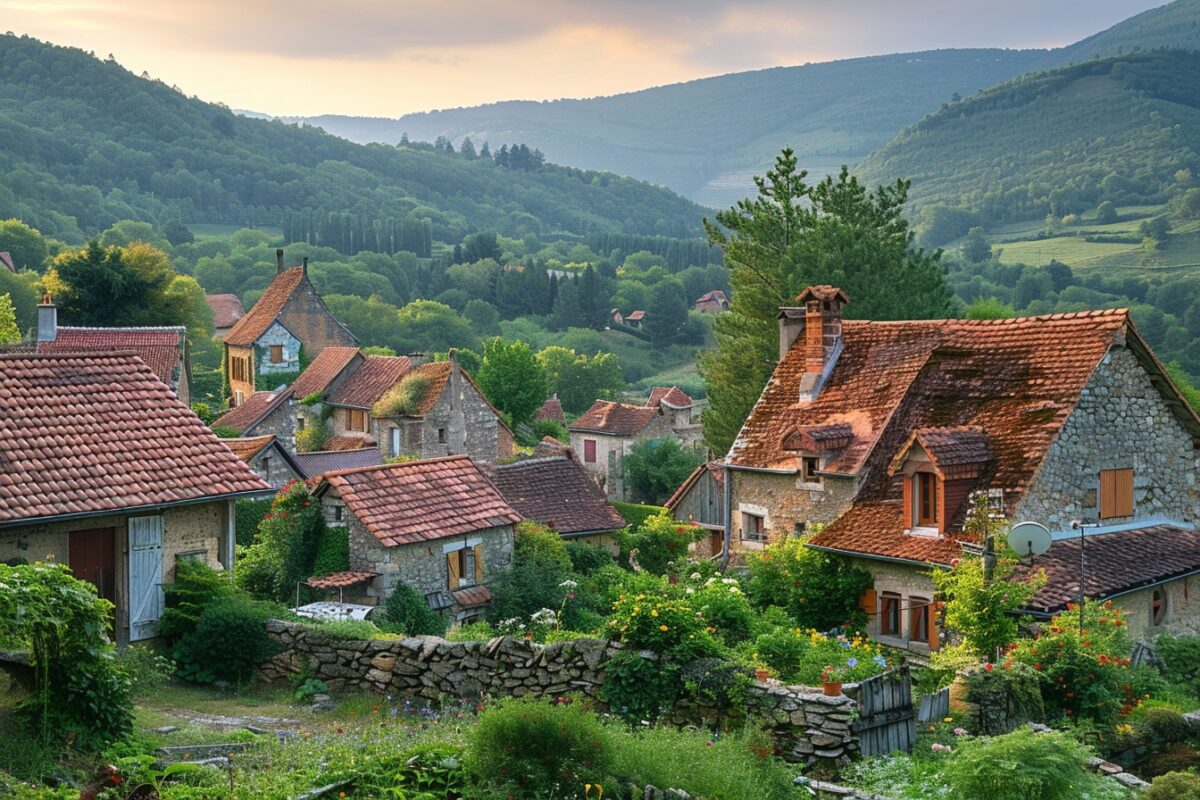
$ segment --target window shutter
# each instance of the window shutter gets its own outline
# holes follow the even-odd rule
[[[1133,516],[1133,469],[1120,469],[1118,470],[1102,470],[1099,475],[1100,491],[1100,519]]]
[[[474,553],[474,578],[476,583],[482,583],[484,580],[484,553],[482,544],[478,544],[473,547]]]
[[[859,604],[862,609],[869,617],[875,615],[876,611],[876,591],[873,587],[864,591],[859,600]]]
[[[937,606],[936,602],[932,602],[927,606],[928,620],[928,645],[931,651],[937,649],[940,643],[937,625]]]
[[[460,553],[457,551],[447,553],[448,575],[448,585],[450,590],[455,590],[459,588],[461,578]]]

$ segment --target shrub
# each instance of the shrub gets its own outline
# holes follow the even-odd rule
[[[700,539],[704,533],[703,529],[693,524],[685,524],[672,519],[664,509],[658,514],[647,518],[635,531],[626,533],[622,543],[623,554],[649,572],[659,575],[665,574],[670,563],[677,558],[687,553],[690,544]]]
[[[240,500],[236,502],[235,511],[235,520],[236,542],[239,546],[248,546],[253,544],[258,528],[264,516],[270,512],[272,501],[268,500]]]
[[[349,546],[347,529],[343,527],[332,527],[322,524],[311,568],[311,574],[315,576],[322,576],[349,570]]]
[[[725,579],[721,581],[716,581],[695,593],[691,601],[727,646],[733,646],[750,638],[755,619],[755,615],[749,602],[734,579]]]
[[[1155,639],[1155,646],[1166,667],[1166,671],[1172,681],[1190,689],[1194,696],[1200,696],[1200,636],[1190,635],[1173,636],[1164,634]]]
[[[624,457],[623,466],[626,480],[639,496],[657,502],[665,501],[704,460],[703,452],[695,449],[686,449],[677,438],[670,437],[650,440],[642,440],[635,443]]]
[[[117,667],[130,682],[132,690],[138,694],[144,694],[164,685],[169,681],[174,672],[174,665],[170,660],[160,655],[150,646],[142,644],[135,644],[127,647],[116,655]]]
[[[666,510],[659,506],[613,501],[612,505],[624,519],[628,527],[636,529],[648,518],[659,514]]]
[[[296,431],[295,438],[297,452],[314,452],[323,450],[332,434],[329,424],[325,419],[317,418],[309,420],[307,425],[301,430]]]
[[[540,442],[548,436],[560,442],[565,443],[569,443],[569,433],[565,425],[555,420],[547,419],[542,420],[536,420],[532,425],[532,432],[535,443]]]
[[[751,601],[759,608],[775,605],[784,608],[801,627],[825,630],[840,626],[859,627],[865,622],[865,615],[858,603],[860,596],[874,584],[871,575],[842,557],[807,548],[804,538],[792,538],[768,546],[760,553],[747,554],[749,574],[747,589]]]
[[[1140,800],[1200,800],[1200,776],[1190,772],[1171,772],[1154,778],[1150,787],[1143,790],[1140,796]]]
[[[605,546],[576,541],[566,542],[566,549],[574,572],[584,576],[590,575],[603,567],[615,564],[611,551]]]
[[[397,384],[386,392],[372,408],[372,415],[379,417],[404,416],[417,416],[433,384],[428,376],[418,372],[411,372]]]
[[[572,569],[572,562],[565,543],[560,535],[543,524],[529,520],[525,520],[517,525],[514,541],[513,564],[537,564],[567,572]]]
[[[1060,733],[1038,734],[1027,727],[1004,735],[961,740],[955,757],[945,762],[943,770],[954,797],[963,800],[1030,800],[1076,800],[1102,779],[1090,772],[1086,762],[1092,753],[1068,736]]]
[[[604,783],[612,753],[608,738],[596,716],[577,705],[524,698],[510,698],[501,701],[481,714],[466,756],[466,768],[479,784],[493,790],[488,796],[534,798],[562,797],[569,792],[578,792],[585,783]]]
[[[216,426],[210,429],[218,438],[237,438],[241,436],[241,432],[234,428],[227,426]]]
[[[398,638],[398,634],[385,632],[378,626],[368,620],[360,620],[348,618],[319,620],[310,619],[305,622],[305,626],[309,631],[310,640],[321,642],[333,642],[353,640],[392,639]]]
[[[788,681],[794,680],[799,671],[809,647],[808,637],[797,629],[779,628],[759,636],[754,642],[752,653],[756,662],[767,667],[782,679]]]
[[[492,626],[485,622],[475,622],[463,625],[454,625],[446,632],[445,637],[450,641],[486,641],[496,636],[497,632]]]
[[[408,584],[401,582],[394,586],[386,601],[385,616],[388,621],[410,636],[423,635],[442,635],[446,629],[446,620],[444,616],[430,608],[424,596]]]
[[[1143,712],[1142,721],[1155,735],[1164,739],[1169,742],[1175,742],[1182,741],[1188,738],[1190,733],[1188,722],[1178,710],[1164,707],[1149,708]]]
[[[242,683],[252,677],[257,667],[276,653],[276,645],[267,635],[264,624],[272,615],[273,608],[268,604],[237,597],[230,597],[219,600],[205,610],[194,629],[183,636],[175,646],[173,653],[180,676],[192,682],[206,684],[221,682],[232,684]]]
[[[712,635],[714,631],[688,601],[655,595],[639,594],[622,596],[615,604],[608,625],[608,631],[621,641],[634,648],[648,650],[681,663],[685,663],[698,658],[716,655],[720,650],[719,642]]]
[[[634,651],[623,649],[606,662],[604,682],[601,687],[601,698],[608,704],[610,711],[633,723],[656,720],[672,707],[679,694],[680,686],[678,667],[672,664],[646,658]]]
[[[716,658],[702,658],[691,662],[682,668],[680,675],[683,680],[685,689],[702,706],[714,709],[721,715],[744,706],[747,690],[753,683],[752,674],[745,668],[732,662]]]
[[[236,582],[257,598],[289,602],[294,600],[298,584],[311,576],[317,549],[326,529],[319,504],[310,496],[302,483],[293,482],[281,490],[272,503],[272,510],[261,521],[256,542],[245,550],[235,573]]]
[[[1018,724],[1030,721],[1041,721],[1044,717],[1040,675],[1030,667],[1019,662],[1007,662],[1002,666],[972,670],[967,674],[966,683],[970,702],[988,707],[1006,709],[1004,719],[993,719],[992,715],[980,715],[978,734],[991,735],[1006,733]]]
[[[196,560],[184,560],[176,564],[174,583],[163,585],[164,609],[159,621],[158,633],[171,642],[194,630],[205,609],[217,601],[234,595],[236,591],[227,574],[211,567],[207,563]]]

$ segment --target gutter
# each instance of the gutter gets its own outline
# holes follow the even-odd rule
[[[276,494],[276,490],[268,488],[261,490],[251,490],[186,500],[131,507],[26,518],[0,522],[0,529],[110,516],[130,515],[171,509],[181,507],[228,500],[250,499],[270,497]]]
[[[732,500],[731,467],[727,461],[722,464],[723,472],[723,484],[722,488],[723,498],[723,549],[720,568],[723,572],[728,568],[731,556],[732,512],[731,506]]]

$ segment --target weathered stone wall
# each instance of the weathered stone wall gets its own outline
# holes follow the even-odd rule
[[[277,318],[302,342],[308,359],[315,359],[326,346],[357,346],[357,342],[349,331],[329,311],[306,276],[288,298]]]
[[[851,504],[857,485],[855,479],[825,476],[819,485],[805,482],[799,474],[785,474],[731,470],[732,539],[734,549],[757,549],[762,546],[742,538],[742,512],[766,516],[765,525],[769,540],[789,537],[795,534],[799,522],[809,529],[815,524],[829,524]]]
[[[1027,491],[1015,510],[1015,519],[1040,521],[1052,530],[1067,530],[1073,518],[1097,519],[1099,470],[1132,468],[1134,472],[1134,517],[1105,520],[1105,524],[1117,524],[1155,515],[1178,520],[1195,521],[1200,504],[1200,487],[1197,480],[1198,457],[1190,436],[1175,417],[1133,353],[1124,347],[1114,347],[1101,361]]]
[[[257,372],[261,379],[255,382],[259,389],[270,390],[276,388],[270,376],[275,373],[293,372],[300,369],[300,356],[301,342],[289,330],[276,321],[260,336],[256,343],[255,364]],[[274,345],[281,346],[283,360],[279,363],[272,363],[270,357],[270,348]]]
[[[300,407],[294,399],[290,398],[282,403],[261,421],[243,431],[242,435],[247,437],[273,434],[284,448],[294,453],[295,449],[296,420]]]
[[[270,636],[281,644],[283,650],[261,668],[267,680],[281,680],[306,668],[336,691],[367,690],[436,703],[442,699],[532,695],[550,697],[582,693],[599,703],[606,662],[622,645],[594,638],[544,645],[501,636],[489,641],[449,642],[433,636],[396,640],[329,640],[313,629],[276,620],[267,623]],[[828,697],[814,689],[757,683],[749,689],[745,712],[771,726],[779,748],[790,761],[813,761],[819,759],[847,760],[858,753],[858,736],[851,730],[858,704],[848,696]],[[677,724],[695,724],[716,718],[712,711],[681,702],[671,717]]]
[[[1149,642],[1162,633],[1178,634],[1185,633],[1191,634],[1200,633],[1200,578],[1181,578],[1154,588],[1147,588],[1112,599],[1113,606],[1127,614],[1127,629],[1132,640]],[[1166,614],[1164,625],[1153,626],[1151,605],[1154,589],[1162,591],[1166,599]]]
[[[375,419],[377,445],[385,459],[399,455],[412,456],[424,459],[464,453],[477,461],[494,462],[513,453],[512,436],[500,422],[495,412],[478,391],[461,373],[457,376],[452,373],[435,405],[420,419],[391,417]],[[401,430],[399,452],[393,452],[391,431],[394,427]]]
[[[249,465],[256,473],[277,490],[294,480],[301,480],[302,478],[280,454],[279,450],[274,446],[268,446],[253,458]],[[283,446],[287,446],[285,442]]]
[[[634,499],[632,491],[624,482],[624,457],[638,441],[676,436],[668,416],[658,416],[634,437],[622,437],[583,431],[570,431],[570,445],[579,455],[584,467],[594,474],[609,498],[621,501],[630,501]],[[585,451],[584,440],[595,440],[596,462],[582,462]]]
[[[926,604],[934,598],[934,586],[929,576],[930,568],[916,565],[907,565],[870,559],[851,559],[854,565],[872,574],[876,593],[876,613],[868,620],[867,631],[874,639],[890,646],[902,648],[925,656],[931,651],[927,640],[913,639],[913,621],[910,609]],[[881,597],[884,592],[900,595],[900,635],[883,636],[881,632],[881,617],[878,612],[881,607]]]

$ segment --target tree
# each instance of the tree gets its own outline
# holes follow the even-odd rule
[[[452,348],[462,348],[475,349],[478,345],[478,338],[464,319],[448,306],[434,301],[416,299],[399,310],[395,335],[397,344],[391,345],[399,352],[445,352]],[[377,342],[384,345],[390,342]]]
[[[548,391],[557,395],[566,411],[575,414],[582,413],[597,399],[615,399],[626,386],[619,360],[615,354],[598,352],[590,358],[571,349],[555,345],[543,349],[537,355],[538,361],[546,371]]]
[[[1101,202],[1097,208],[1096,217],[1097,223],[1102,224],[1111,224],[1119,221],[1119,215],[1116,207],[1111,200],[1106,200]]]
[[[118,247],[101,247],[98,241],[93,240],[81,250],[65,252],[54,259],[50,275],[45,280],[64,318],[76,325],[116,326],[126,324],[182,324],[178,321],[163,318],[159,305],[164,293],[175,276],[164,254],[149,245],[139,244],[126,250]]]
[[[161,233],[172,246],[191,243],[194,241],[194,236],[187,226],[177,219],[172,219],[165,223],[161,228]]]
[[[40,271],[47,256],[47,245],[41,233],[20,220],[14,219],[0,220],[0,251],[8,251],[12,257],[14,265],[18,270],[27,268]]]
[[[460,144],[459,153],[466,158],[472,160],[476,159],[478,155],[470,137],[465,137]]]
[[[1171,227],[1169,219],[1164,215],[1160,215],[1149,220],[1143,221],[1139,227],[1139,233],[1145,239],[1158,243],[1163,243],[1169,238]]]
[[[494,306],[482,299],[471,299],[464,308],[463,316],[469,323],[476,334],[480,336],[494,336],[500,333],[499,323],[500,315]]]
[[[701,452],[685,449],[676,438],[663,438],[651,440],[642,440],[635,443],[624,457],[623,466],[626,479],[639,497],[644,500],[656,504],[665,501],[704,460]]]
[[[477,378],[480,388],[493,404],[510,417],[514,426],[530,422],[535,412],[547,399],[547,388],[545,371],[534,356],[528,344],[520,341],[507,343],[497,337],[485,343],[482,367]]]
[[[976,226],[971,228],[963,242],[961,249],[962,256],[972,263],[981,263],[991,258],[991,246],[984,234],[983,227]]]
[[[497,235],[495,231],[485,231],[467,237],[463,243],[462,261],[466,263],[472,263],[486,259],[501,260],[502,254]]]
[[[15,309],[9,294],[0,294],[0,345],[17,343],[22,337],[16,319]]]
[[[682,284],[673,278],[660,281],[653,286],[643,325],[644,329],[656,346],[665,346],[680,340],[684,326],[687,322],[689,307],[685,298]]]
[[[715,222],[704,220],[709,241],[724,248],[726,265],[731,269],[732,308],[715,322],[717,348],[701,356],[700,365],[711,404],[703,416],[706,442],[719,453],[727,450],[769,378],[777,359],[777,312],[808,285],[829,283],[843,288],[852,300],[846,316],[885,320],[947,317],[952,311],[951,297],[939,256],[913,247],[913,237],[903,216],[909,184],[903,181],[868,192],[846,169],[814,186],[808,185],[791,149],[785,149],[765,178],[755,178],[759,195],[718,214]]]
[[[1011,318],[1017,316],[1017,311],[1011,306],[994,297],[981,297],[968,306],[964,315],[966,319],[977,320],[987,320]]]

